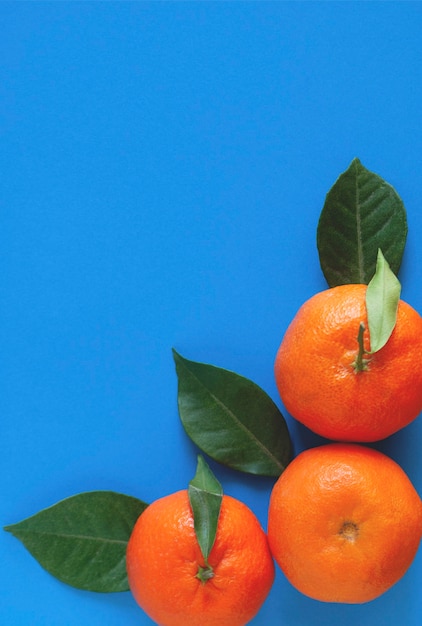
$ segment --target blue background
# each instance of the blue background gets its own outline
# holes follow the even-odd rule
[[[172,345],[185,357],[221,366],[253,379],[280,405],[273,378],[273,359],[286,327],[303,301],[327,286],[320,270],[315,241],[317,222],[327,191],[354,157],[389,181],[400,194],[408,211],[409,233],[402,271],[403,297],[421,312],[422,168],[422,3],[315,2],[151,3],[1,2],[0,9],[1,204],[0,227],[2,243],[1,298],[1,525],[14,523],[67,496],[88,490],[111,489],[150,501],[186,486],[195,471],[197,450],[185,435],[178,419]],[[79,591],[62,584],[43,571],[16,539],[1,532],[0,623],[7,625],[151,625],[128,593],[105,595]],[[356,625],[421,624],[422,550],[403,579],[379,600],[360,606],[322,604],[298,594],[280,573],[253,626]],[[265,527],[271,480],[251,477],[211,464],[227,493],[246,501]],[[422,493],[421,420],[375,446],[399,461]],[[322,442],[287,417],[296,450]]]

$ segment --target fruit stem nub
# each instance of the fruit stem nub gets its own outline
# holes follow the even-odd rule
[[[214,572],[212,566],[210,566],[207,562],[203,568],[200,564],[198,567],[198,571],[196,575],[196,579],[197,578],[200,580],[202,584],[204,584],[209,580],[214,577]]]
[[[365,350],[364,345],[364,336],[365,326],[362,321],[359,326],[359,330],[358,334],[357,339],[359,346],[359,350],[356,358],[353,364],[356,373],[358,373],[367,370],[367,360],[364,359],[364,355],[369,353]]]

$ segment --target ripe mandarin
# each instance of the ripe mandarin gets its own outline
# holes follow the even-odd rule
[[[271,550],[280,567],[293,586],[309,597],[326,602],[361,603],[369,601],[381,595],[400,579],[409,567],[417,551],[422,532],[422,501],[407,476],[397,463],[380,452],[357,444],[334,443],[304,451],[291,462],[276,483],[271,494],[268,521],[268,536]]]
[[[208,558],[209,570],[203,558],[195,534],[192,514],[187,491],[183,490],[155,501],[142,513],[134,527],[127,549],[127,569],[130,588],[137,602],[154,621],[161,626],[244,626],[255,616],[265,599],[272,585],[274,577],[274,565],[266,536],[254,514],[246,505],[227,495],[223,496],[215,542]]]
[[[366,284],[337,286],[314,295],[301,307],[285,333],[275,360],[275,378],[281,398],[288,412],[300,422],[321,436],[338,441],[370,442],[382,439],[394,433],[414,420],[422,410],[422,317],[407,303],[399,301],[396,325],[386,345],[374,354],[364,356],[365,371],[357,371],[354,365],[358,352],[357,338],[361,322],[368,328],[365,302]],[[369,350],[369,334],[366,329],[364,335],[365,350]]]

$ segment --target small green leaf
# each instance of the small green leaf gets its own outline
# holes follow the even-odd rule
[[[194,528],[202,554],[206,563],[215,540],[223,493],[221,485],[214,475],[202,456],[198,456],[198,463],[195,477],[190,481],[188,490],[190,503],[192,508],[194,521]]]
[[[99,592],[114,592],[129,590],[126,571],[126,547],[135,522],[147,505],[136,498],[108,491],[94,491],[79,494],[65,499],[16,524],[4,528],[22,542],[35,559],[51,574],[63,582],[80,589]]]
[[[359,283],[367,284],[374,274],[378,249],[382,249],[394,273],[398,273],[403,255],[407,234],[407,223],[406,212],[402,201],[394,188],[379,176],[365,168],[358,159],[354,159],[348,169],[341,174],[328,193],[319,220],[317,232],[317,243],[321,268],[330,287],[342,284]]]
[[[190,361],[173,351],[178,379],[178,402],[180,417],[187,434],[201,450],[215,460],[230,467],[247,473],[270,476],[279,476],[291,459],[292,453],[291,441],[285,420],[275,404],[261,388],[251,381],[233,372],[207,364]]]
[[[370,350],[372,354],[379,350],[386,344],[392,333],[396,323],[397,311],[401,290],[400,282],[391,270],[380,249],[378,253],[376,271],[374,276],[369,283],[366,292],[366,304],[369,330],[370,340]]]

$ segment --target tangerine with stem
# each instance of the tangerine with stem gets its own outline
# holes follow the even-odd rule
[[[371,355],[365,299],[366,284],[349,284],[330,288],[311,297],[299,310],[287,330],[277,353],[275,364],[275,378],[280,395],[286,409],[293,417],[318,434],[329,439],[340,441],[371,442],[382,439],[396,432],[414,420],[422,410],[422,317],[406,302],[399,300],[395,327],[385,346]]]
[[[254,514],[245,504],[227,495],[223,495],[215,541],[206,563],[203,557],[195,534],[193,517],[187,491],[183,490],[154,501],[142,514],[135,525],[127,547],[127,567],[129,584],[136,601],[153,620],[161,626],[244,626],[254,617],[263,603],[272,585],[274,577],[274,565],[266,536]]]

